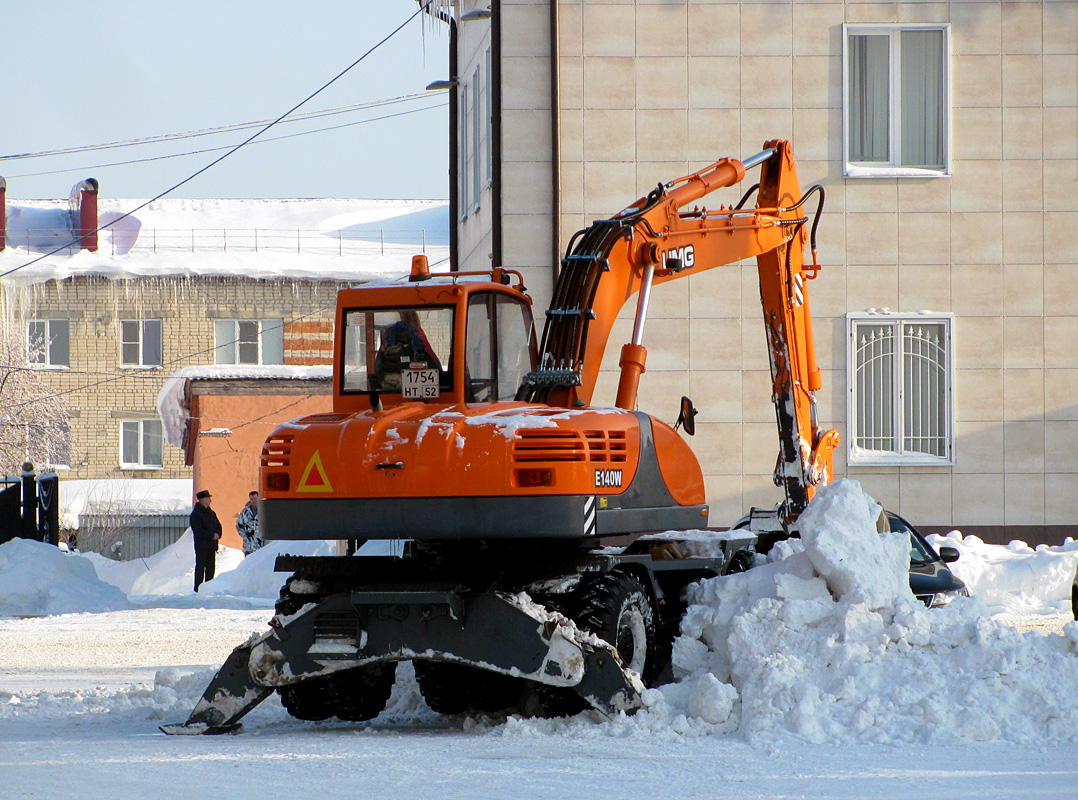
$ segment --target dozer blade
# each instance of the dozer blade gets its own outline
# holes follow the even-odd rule
[[[221,734],[233,732],[242,727],[238,721],[273,692],[273,688],[259,685],[251,677],[249,667],[250,656],[254,647],[268,635],[253,639],[235,649],[219,670],[185,723],[166,724],[158,727],[166,734],[175,735]]]

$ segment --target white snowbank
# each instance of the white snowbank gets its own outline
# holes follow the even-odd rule
[[[93,566],[87,559],[69,554],[54,546],[26,539],[14,539],[0,545],[0,616],[29,616],[121,610],[132,607],[124,592],[98,579]]]
[[[958,549],[961,555],[959,560],[949,565],[953,573],[966,583],[970,593],[978,597],[992,613],[1035,614],[1065,613],[1071,611],[1071,588],[1078,565],[1078,542],[1068,538],[1062,546],[1038,545],[1035,549],[1020,541],[1012,541],[1007,546],[991,545],[972,535],[965,536],[959,531],[952,531],[945,536],[934,534],[925,537],[934,547],[949,546]]]
[[[207,598],[228,596],[272,602],[276,600],[288,574],[273,571],[276,557],[281,554],[300,555],[335,555],[336,541],[273,541],[245,558],[240,550],[221,546],[217,555],[215,578],[202,584],[196,596],[193,589],[194,571],[193,535],[189,528],[178,541],[149,558],[118,562],[94,553],[84,554],[83,558],[91,561],[101,580],[119,589],[143,607],[153,604],[154,599],[180,595]],[[400,554],[400,542],[368,542],[360,551],[361,555]]]
[[[277,556],[283,554],[320,556],[336,554],[336,543],[327,541],[300,541],[290,542],[270,541],[260,549],[244,558],[240,551],[241,559],[228,571],[222,571],[212,580],[203,585],[200,591],[211,595],[225,595],[266,598],[276,600],[288,574],[273,572],[274,563]]]
[[[90,554],[98,576],[103,580],[116,586],[132,597],[152,595],[181,595],[194,593],[194,550],[193,535],[189,527],[179,540],[163,550],[147,558],[124,562],[117,562],[95,554]],[[216,558],[216,571],[222,574],[235,568],[243,559],[242,551],[221,545]],[[199,594],[207,592],[204,587]]]

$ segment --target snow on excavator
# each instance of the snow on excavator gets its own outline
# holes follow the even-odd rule
[[[263,446],[261,533],[266,540],[338,540],[340,556],[279,556],[276,570],[290,573],[267,632],[234,650],[184,724],[161,726],[166,733],[218,733],[236,729],[240,718],[275,690],[290,714],[302,719],[370,720],[385,707],[399,661],[412,660],[419,688],[432,709],[445,713],[510,711],[560,716],[590,707],[609,714],[636,709],[645,686],[664,680],[690,582],[750,568],[753,547],[789,535],[816,487],[829,481],[838,433],[818,428],[814,395],[821,382],[814,358],[807,281],[817,276],[814,234],[824,199],[821,186],[801,195],[789,142],[775,140],[746,161],[727,159],[656,189],[610,219],[597,222],[573,237],[561,267],[540,345],[536,346],[529,295],[513,270],[433,275],[418,255],[408,282],[377,281],[340,291],[337,307],[333,410],[279,425]],[[785,489],[785,502],[772,512],[755,512],[750,530],[708,532],[701,465],[676,429],[693,434],[695,409],[686,397],[674,427],[634,409],[646,358],[643,335],[652,286],[753,257],[757,259],[780,443],[775,481]],[[622,346],[616,408],[590,406],[602,358],[619,309],[638,294],[632,341]],[[714,190],[739,183],[757,165],[761,180],[732,207],[686,207]],[[353,557],[363,540],[405,539],[403,557]],[[819,194],[812,226],[802,209],[813,193]],[[813,264],[802,261],[811,229]]]

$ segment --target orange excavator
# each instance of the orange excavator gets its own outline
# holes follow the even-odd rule
[[[818,185],[801,194],[790,144],[776,139],[748,160],[725,159],[656,189],[619,213],[576,234],[566,250],[539,345],[522,276],[511,270],[433,275],[418,255],[408,281],[376,281],[340,292],[337,307],[333,410],[279,425],[264,445],[261,466],[261,536],[268,540],[337,540],[338,556],[279,556],[276,570],[289,573],[268,632],[235,649],[185,724],[161,726],[167,734],[234,731],[240,718],[275,690],[291,715],[304,719],[370,720],[385,707],[401,661],[411,661],[420,690],[432,709],[449,714],[475,711],[559,715],[590,708],[609,714],[636,709],[645,686],[664,680],[690,582],[751,568],[754,550],[796,532],[796,520],[817,487],[830,480],[838,433],[818,427],[814,394],[821,386],[813,346],[807,282],[819,274],[814,239],[824,194]],[[748,530],[709,532],[701,466],[680,433],[693,434],[696,411],[686,397],[674,426],[636,410],[638,384],[646,366],[644,331],[652,286],[756,257],[781,447],[774,480],[785,489],[785,502],[770,512],[755,511]],[[615,408],[590,405],[615,316],[634,294],[638,296],[632,339],[622,347]],[[736,204],[712,209],[694,203],[711,192],[740,183],[757,166],[761,178]],[[365,540],[405,541],[400,556],[357,555]],[[802,210],[815,193],[815,220]],[[804,264],[805,244],[812,239],[812,265]]]

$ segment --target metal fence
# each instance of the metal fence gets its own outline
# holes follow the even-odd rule
[[[250,229],[155,229],[133,231],[104,229],[99,235],[98,252],[114,255],[163,253],[258,252],[340,256],[385,254],[387,250],[399,252],[403,249],[426,254],[429,248],[448,247],[448,231],[441,229],[402,230],[394,229],[318,231],[314,230]],[[28,251],[49,251],[64,247],[71,255],[81,249],[70,234],[54,230],[8,231],[7,246]]]
[[[152,556],[179,540],[189,525],[189,511],[154,515],[118,517],[114,514],[80,514],[79,521],[80,526],[77,536],[77,548],[84,552],[95,552],[115,560],[126,561]]]

